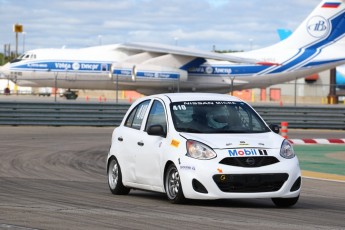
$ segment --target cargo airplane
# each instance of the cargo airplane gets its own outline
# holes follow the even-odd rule
[[[286,39],[268,47],[252,51],[223,54],[173,46],[144,43],[129,43],[91,47],[78,49],[39,49],[26,52],[15,60],[1,67],[2,77],[13,81],[22,86],[49,87],[80,89],[94,89],[113,90],[117,88],[124,90],[135,90],[143,94],[149,94],[173,91],[204,91],[224,93],[230,91],[231,87],[235,90],[250,88],[259,88],[292,80],[310,75],[345,63],[345,0],[323,0],[293,33]]]

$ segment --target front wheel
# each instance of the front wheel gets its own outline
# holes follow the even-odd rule
[[[180,176],[178,171],[175,165],[171,164],[168,168],[165,175],[165,188],[168,200],[172,203],[175,204],[180,204],[185,202],[186,200],[183,194],[182,187],[180,180]]]
[[[122,175],[120,166],[118,162],[115,158],[112,158],[110,161],[107,174],[108,174],[108,184],[111,192],[116,195],[126,195],[129,193],[130,189],[124,186],[122,182]]]
[[[278,207],[288,207],[292,206],[296,204],[299,198],[299,196],[292,198],[272,198],[273,203]]]

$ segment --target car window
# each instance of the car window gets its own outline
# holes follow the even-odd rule
[[[238,109],[239,119],[240,119],[242,124],[245,129],[254,131],[258,131],[260,132],[262,128],[260,123],[259,123],[258,119],[253,118],[252,116],[253,116],[251,112],[249,111],[244,107],[238,107]]]
[[[183,102],[179,102],[171,103],[171,108],[174,125],[176,130],[181,132],[202,133],[252,133],[269,132],[268,128],[259,116],[255,113],[253,109],[245,103],[241,102],[223,101],[185,101]]]
[[[150,101],[151,100],[146,100],[135,107],[130,113],[125,123],[125,126],[130,127],[136,129],[140,129],[141,125],[147,109],[149,105]]]
[[[130,127],[132,126],[133,121],[136,111],[138,107],[138,106],[134,108],[130,113],[125,123],[125,126]]]
[[[166,133],[167,127],[167,125],[165,112],[163,104],[159,101],[155,100],[153,104],[149,113],[147,122],[145,130],[146,132],[149,126],[150,127],[152,125],[162,125],[163,128]]]

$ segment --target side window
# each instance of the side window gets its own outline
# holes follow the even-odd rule
[[[132,127],[133,120],[137,109],[138,107],[137,105],[131,112],[128,117],[125,123],[125,126],[130,127]]]
[[[164,107],[160,101],[155,100],[151,108],[147,121],[145,131],[147,131],[148,127],[152,125],[162,125],[165,132],[167,131],[167,125],[165,112]]]
[[[125,123],[125,126],[130,127],[136,129],[140,129],[141,125],[147,109],[150,102],[150,100],[146,100],[138,105],[132,110],[127,119]]]

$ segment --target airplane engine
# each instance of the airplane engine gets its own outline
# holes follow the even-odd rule
[[[122,63],[115,63],[117,64],[112,64],[111,68],[110,77],[113,78],[117,75],[120,77],[131,77],[132,81],[135,81],[139,79],[156,80],[174,80],[187,81],[188,77],[187,71],[176,68],[165,66],[152,65],[144,64]]]

